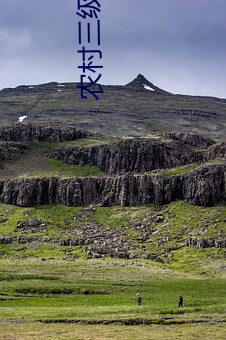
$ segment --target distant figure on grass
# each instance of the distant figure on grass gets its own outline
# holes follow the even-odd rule
[[[178,307],[183,307],[183,298],[181,294],[179,296],[179,302]]]
[[[142,298],[139,293],[135,294],[137,295],[137,305],[141,305],[142,303]]]

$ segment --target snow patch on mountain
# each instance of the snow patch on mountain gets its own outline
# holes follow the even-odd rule
[[[145,84],[143,84],[144,88],[151,91],[156,91],[154,89],[149,86]]]
[[[20,123],[23,122],[24,119],[27,118],[27,115],[23,115],[25,116],[20,116],[18,119],[19,124]]]

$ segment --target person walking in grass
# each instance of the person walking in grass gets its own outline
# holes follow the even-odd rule
[[[137,295],[137,304],[139,307],[142,303],[142,298],[139,293],[135,294]]]
[[[179,298],[179,302],[178,307],[180,307],[178,308],[183,307],[183,297],[180,293]]]

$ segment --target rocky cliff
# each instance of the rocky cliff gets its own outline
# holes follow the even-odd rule
[[[0,161],[7,160],[12,160],[16,158],[21,154],[25,152],[27,148],[27,146],[21,143],[22,144],[6,143],[0,143]]]
[[[218,165],[212,165],[193,171],[188,174],[175,176],[166,178],[158,175],[141,175],[131,174],[127,175],[98,178],[93,177],[83,178],[75,178],[63,179],[57,178],[23,179],[0,181],[0,200],[5,203],[23,206],[32,206],[38,204],[58,204],[78,206],[87,205],[100,200],[104,206],[112,205],[135,206],[153,202],[162,205],[177,199],[182,199],[197,205],[209,206],[214,204],[225,198],[226,194],[226,165],[220,164]]]
[[[55,177],[47,178],[29,178],[0,180],[0,202],[22,206],[32,206],[38,204],[58,204],[78,206],[87,205],[99,200],[104,206],[117,205],[128,206],[148,204],[152,202],[162,205],[177,199],[182,199],[197,205],[210,206],[226,198],[226,186],[225,181],[226,165],[223,160],[226,148],[224,143],[215,144],[212,140],[191,134],[167,134],[150,138],[122,140],[116,143],[82,148],[68,147],[56,147],[49,157],[64,161],[65,163],[82,165],[87,164],[95,165],[107,173],[107,177],[76,177],[64,179]],[[0,129],[0,139],[14,141],[37,141],[58,142],[86,137],[88,133],[73,128],[65,127],[60,128],[27,124],[19,124]],[[200,163],[218,157],[223,159],[215,164],[203,166],[196,166],[196,170],[190,171],[173,176],[165,175],[162,169],[168,169],[196,162]],[[26,145],[13,142],[3,142],[0,146],[0,160],[11,159],[20,152],[24,152]]]
[[[214,140],[210,138],[204,137],[203,136],[191,133],[186,133],[177,132],[173,133],[166,133],[162,135],[165,136],[171,139],[179,141],[181,143],[189,145],[203,149],[206,149],[212,145],[216,143],[215,142]]]
[[[68,140],[75,140],[80,138],[84,138],[92,134],[88,132],[80,130],[74,127],[66,126],[57,126],[53,124],[51,126],[38,124],[30,124],[21,123],[5,126],[0,127],[0,140],[6,141],[39,142],[37,141],[54,142],[60,142]]]
[[[205,149],[204,156],[204,161],[205,161],[216,158],[221,158],[226,156],[226,143],[220,142],[222,143],[217,143],[213,145],[206,150]]]
[[[161,139],[152,138],[148,139],[140,139],[120,141],[111,145],[103,145],[84,148],[62,148],[55,151],[52,155],[52,157],[70,164],[89,164],[96,165],[108,174],[111,175],[116,175],[134,172],[139,173],[143,173],[157,169],[162,169],[171,168],[199,161],[202,159],[202,155],[201,151],[194,151],[191,147],[180,141],[176,141],[171,139]]]

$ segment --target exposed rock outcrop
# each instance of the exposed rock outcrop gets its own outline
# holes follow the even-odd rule
[[[220,164],[218,165],[211,165],[194,171],[188,174],[171,177],[161,177],[157,175],[127,175],[97,178],[94,177],[61,179],[57,178],[41,179],[34,179],[8,180],[0,182],[0,200],[5,203],[23,206],[32,206],[38,204],[59,204],[75,206],[87,205],[97,200],[102,200],[104,206],[115,205],[130,206],[147,204],[153,202],[162,205],[177,199],[183,199],[194,204],[206,206],[210,206],[225,198],[226,194],[226,175],[226,165]]]
[[[46,223],[47,222],[42,221],[38,219],[31,218],[27,221],[18,222],[15,232],[16,231],[20,230],[20,233],[25,234],[29,232],[36,233],[45,233],[48,231],[48,227]]]
[[[215,144],[215,142],[214,140],[210,138],[204,137],[203,136],[191,133],[186,133],[176,132],[174,133],[167,133],[163,135],[170,137],[168,138],[170,138],[181,142],[185,144],[186,144],[203,149],[205,149],[209,147],[214,144]]]
[[[186,164],[202,160],[202,156],[201,152],[194,152],[190,147],[183,143],[167,139],[159,139],[153,138],[151,139],[140,139],[120,141],[111,145],[103,145],[84,148],[63,148],[55,151],[52,155],[52,157],[70,164],[89,164],[96,165],[106,172],[110,175],[122,174],[134,172],[138,173],[142,173],[154,170],[155,169],[163,169],[175,167]]]
[[[12,160],[18,157],[19,154],[24,153],[24,150],[28,149],[27,148],[25,145],[21,144],[10,144],[2,142],[1,144],[0,142],[0,161],[4,160],[8,160],[8,159]]]
[[[60,142],[68,140],[75,140],[80,138],[84,138],[92,134],[86,131],[79,130],[73,126],[56,126],[52,125],[50,126],[46,125],[30,124],[22,124],[17,124],[0,127],[0,140],[9,141],[18,141],[29,142],[27,141],[36,142],[40,141],[51,142]]]
[[[200,249],[213,247],[218,248],[226,248],[226,239],[222,237],[219,237],[215,238],[202,238],[198,239],[190,238],[187,243],[187,246],[196,248],[200,248]]]
[[[193,204],[197,205],[210,206],[215,204],[221,200],[226,198],[226,165],[222,165],[211,165],[201,168],[196,171],[193,171],[186,175],[182,176],[182,198],[188,201]]]
[[[161,176],[161,172],[152,170],[168,169],[207,159],[212,159],[217,155],[222,158],[225,154],[225,144],[212,145],[213,141],[193,134],[178,134],[173,135],[159,136],[147,139],[130,139],[111,144],[82,148],[75,148],[71,147],[55,149],[52,156],[69,164],[89,164],[98,166],[110,176],[97,178],[93,177],[60,179],[56,177],[48,178],[19,179],[0,181],[0,202],[22,206],[32,206],[38,204],[59,204],[75,206],[87,205],[100,200],[104,206],[116,205],[129,206],[147,204],[153,202],[160,205],[165,204],[177,199],[183,199],[197,205],[210,206],[225,198],[226,194],[225,174],[226,164],[216,164],[200,167],[186,174],[168,177]],[[6,129],[0,129],[0,138],[14,140],[27,140],[34,141],[43,140],[51,142],[85,137],[87,133],[75,129],[50,127],[25,124],[19,124]],[[6,147],[6,142],[4,147],[0,148],[0,159],[7,159],[8,155],[7,150],[15,148],[12,144]],[[16,146],[14,151],[20,148]],[[149,174],[143,174],[153,171]]]
[[[124,88],[133,90],[134,91],[138,92],[142,91],[146,91],[145,87],[143,86],[145,85],[149,87],[150,87],[151,91],[149,92],[156,94],[167,94],[171,95],[171,93],[164,90],[158,87],[152,83],[147,80],[142,74],[139,74],[134,80],[124,86]]]
[[[213,145],[207,149],[204,153],[204,161],[207,161],[212,159],[217,158],[225,157],[226,155],[226,143],[221,142]]]

